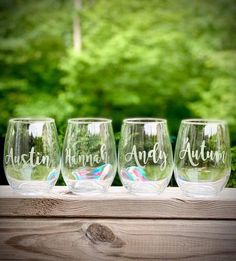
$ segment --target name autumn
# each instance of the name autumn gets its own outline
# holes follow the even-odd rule
[[[225,163],[226,153],[225,151],[220,151],[206,150],[206,144],[205,140],[203,140],[200,146],[200,149],[194,150],[191,149],[191,145],[188,138],[186,138],[184,142],[184,149],[180,151],[179,156],[180,159],[185,159],[183,158],[188,157],[189,161],[192,166],[197,166],[199,165],[199,161],[200,159],[204,162],[208,160],[208,159],[217,163],[218,163],[221,161],[223,163]]]

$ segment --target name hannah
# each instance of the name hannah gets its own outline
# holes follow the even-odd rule
[[[71,150],[70,148],[66,148],[65,151],[65,163],[69,165],[69,167],[72,167],[74,165],[81,165],[84,167],[89,164],[91,166],[95,165],[94,164],[94,163],[99,164],[102,162],[107,162],[107,157],[106,146],[107,145],[103,144],[100,149],[100,155],[98,154],[95,155],[89,154],[74,155]]]

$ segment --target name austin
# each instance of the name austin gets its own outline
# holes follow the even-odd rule
[[[18,156],[14,156],[14,152],[13,148],[10,149],[9,154],[5,156],[5,163],[6,165],[11,164],[14,168],[18,166],[30,167],[34,167],[42,164],[47,166],[48,167],[50,163],[50,160],[48,155],[41,155],[40,153],[36,152],[34,147],[33,146],[28,154],[22,154]]]

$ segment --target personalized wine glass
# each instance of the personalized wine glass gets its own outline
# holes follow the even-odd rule
[[[116,150],[115,143],[111,121],[110,119],[96,118],[76,118],[74,119],[69,119],[65,137],[62,158],[62,172],[64,180],[71,191],[76,194],[90,192],[106,192],[115,177],[117,167]]]
[[[133,118],[129,119],[124,119],[121,132],[121,139],[119,145],[119,163],[118,165],[120,178],[124,186],[129,192],[136,193],[161,193],[167,186],[171,177],[173,169],[173,158],[171,145],[168,132],[166,120],[153,118]]]
[[[224,188],[229,178],[231,167],[230,144],[229,134],[227,125],[224,121],[216,120],[192,119],[187,120],[183,120],[180,125],[175,152],[175,177],[178,184],[181,189],[187,196],[198,197],[215,196]]]
[[[4,150],[4,166],[6,177],[11,187],[17,192],[28,195],[35,195],[47,192],[54,186],[58,178],[60,170],[60,150],[58,140],[57,132],[54,119],[48,118],[16,118],[9,120],[8,129],[6,134]]]

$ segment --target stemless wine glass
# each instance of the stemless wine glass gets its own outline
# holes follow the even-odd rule
[[[154,118],[130,118],[123,121],[121,133],[121,139],[119,145],[119,176],[125,188],[132,193],[161,193],[167,186],[171,177],[173,169],[173,158],[171,145],[168,132],[166,120]]]
[[[71,191],[76,194],[90,192],[90,193],[105,192],[111,184],[115,176],[117,166],[116,151],[115,143],[111,121],[110,119],[98,118],[76,118],[74,119],[69,119],[64,142],[62,158],[62,171],[64,180]]]
[[[192,119],[184,120],[181,123],[178,135],[175,152],[175,177],[178,184],[181,189],[187,196],[200,197],[215,196],[223,189],[227,182],[230,174],[231,166],[230,145],[229,134],[227,125],[224,121],[216,120]]]
[[[13,190],[22,194],[35,195],[47,192],[54,186],[58,178],[60,169],[60,150],[58,140],[57,132],[54,119],[48,118],[17,118],[9,120],[8,128],[5,140],[4,153],[4,167],[7,179]]]

